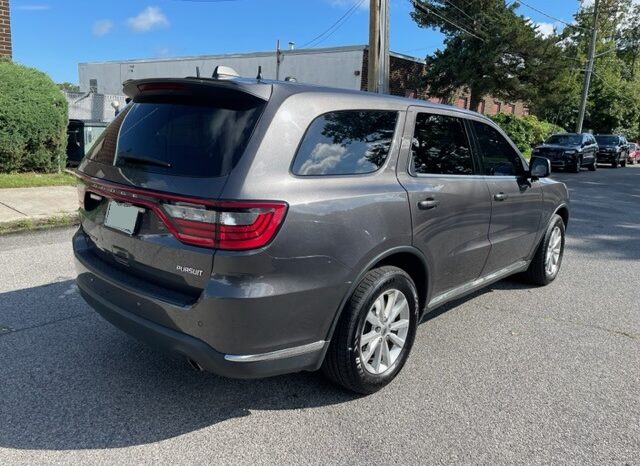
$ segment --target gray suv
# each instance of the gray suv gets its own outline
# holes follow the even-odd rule
[[[548,159],[534,157],[529,165],[499,127],[480,114],[421,101],[291,83],[258,80],[185,78],[127,81],[123,89],[133,100],[98,139],[78,168],[81,225],[73,240],[80,292],[86,301],[109,322],[141,340],[183,355],[194,367],[230,377],[260,377],[321,368],[333,381],[359,393],[372,393],[389,383],[406,363],[422,315],[511,274],[521,273],[538,286],[555,280],[560,267],[569,212],[566,185],[546,178],[551,170]]]

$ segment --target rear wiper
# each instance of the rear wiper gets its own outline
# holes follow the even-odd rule
[[[143,164],[154,165],[166,168],[170,168],[173,166],[169,163],[155,158],[135,155],[125,153],[125,154],[118,155],[118,158],[134,164]]]

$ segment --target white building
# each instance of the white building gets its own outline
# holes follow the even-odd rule
[[[262,66],[262,75],[264,79],[283,79],[294,76],[299,82],[358,90],[363,89],[363,76],[366,76],[366,45],[327,48],[291,50],[281,50],[279,71],[275,51],[157,59],[146,59],[88,63],[79,63],[79,84],[82,91],[116,95],[122,94],[122,84],[125,80],[158,77],[178,77],[195,76],[197,66],[202,76],[211,76],[215,67],[219,65],[229,66],[236,70],[241,77],[257,77],[258,66]],[[391,53],[393,58],[405,60],[415,63],[423,63],[418,59],[395,53]]]

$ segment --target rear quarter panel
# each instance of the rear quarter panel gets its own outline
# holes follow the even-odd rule
[[[349,96],[338,98],[332,94],[295,94],[283,102],[262,138],[254,158],[243,159],[231,175],[222,198],[253,200],[280,200],[288,202],[289,208],[282,226],[273,242],[263,249],[244,253],[217,252],[214,264],[213,282],[229,280],[245,282],[248,297],[253,289],[260,297],[271,299],[273,304],[268,312],[258,311],[243,317],[252,321],[256,332],[272,334],[268,339],[277,346],[287,347],[327,338],[340,303],[361,271],[375,258],[394,248],[411,245],[411,220],[406,192],[398,182],[395,172],[406,106],[372,103],[371,97]],[[291,173],[290,167],[299,144],[309,124],[318,116],[329,111],[351,109],[386,109],[399,111],[395,136],[385,165],[377,173],[351,176],[296,176]],[[282,326],[289,326],[289,335],[282,331]]]

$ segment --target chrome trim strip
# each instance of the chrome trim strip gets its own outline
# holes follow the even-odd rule
[[[328,342],[324,341],[319,341],[300,346],[283,349],[266,353],[240,355],[226,354],[224,357],[225,360],[233,362],[251,362],[266,361],[286,358],[300,355],[320,350]]]
[[[431,308],[445,301],[448,301],[457,296],[484,286],[488,284],[499,280],[520,270],[524,270],[528,265],[528,261],[520,261],[488,275],[462,285],[458,287],[443,293],[435,297],[429,302],[428,307]]]

